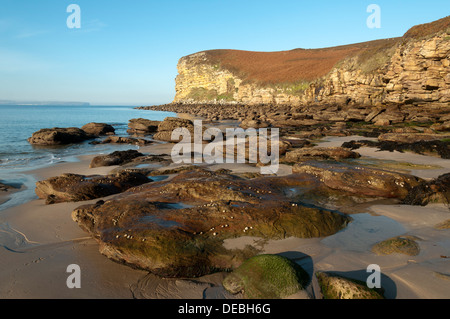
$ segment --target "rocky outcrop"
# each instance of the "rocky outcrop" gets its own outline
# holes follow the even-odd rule
[[[73,174],[64,174],[60,176],[37,182],[35,192],[38,197],[42,199],[46,199],[46,203],[49,204],[64,202],[73,202],[89,200],[104,197],[122,192],[132,187],[151,182],[146,176],[138,173],[128,172],[121,172],[116,174],[105,176],[96,175],[88,176]]]
[[[261,53],[255,53],[240,51],[204,51],[181,58],[178,64],[175,103],[189,103],[198,102],[221,103],[297,105],[313,104],[332,105],[364,105],[377,106],[394,104],[423,105],[431,104],[438,108],[447,106],[450,101],[450,43],[449,38],[450,16],[419,28],[425,31],[420,34],[408,32],[403,38],[381,40],[349,46],[333,48],[335,56],[341,56],[340,62],[328,63],[329,68],[326,74],[317,73],[315,78],[305,71],[299,70],[294,76],[287,71],[295,68],[294,57],[279,67],[272,66],[279,62],[270,57],[277,55],[279,60],[283,58],[282,54],[296,56],[297,50],[266,53],[268,62],[264,64],[260,57]],[[314,61],[318,69],[327,61],[332,61],[323,49],[305,53],[305,58],[297,58],[298,64],[309,58]],[[279,76],[267,85],[250,71],[264,69],[275,73],[285,72],[285,78]],[[398,114],[385,113],[375,121],[380,125],[390,122],[402,121]],[[247,59],[244,65],[238,63],[253,55],[259,59]],[[423,119],[419,111],[416,119]]]
[[[28,140],[29,143],[35,145],[62,145],[83,142],[87,140],[96,138],[96,135],[88,134],[84,130],[77,128],[74,127],[70,128],[60,128],[42,129],[32,134],[32,135]]]
[[[196,169],[182,172],[170,180],[150,183],[123,193],[110,200],[100,204],[82,206],[73,211],[72,216],[77,223],[99,241],[101,253],[116,261],[140,268],[165,277],[195,277],[213,272],[237,267],[245,260],[257,254],[257,250],[253,248],[229,250],[222,245],[225,239],[248,235],[258,237],[278,239],[290,237],[310,238],[328,236],[343,228],[351,219],[345,215],[324,209],[307,207],[292,203],[284,194],[282,186],[289,182],[282,178],[264,178],[248,180],[223,172],[212,172],[205,170]],[[291,183],[302,183],[294,178]]]
[[[89,134],[94,135],[100,136],[105,135],[113,135],[115,134],[115,130],[113,126],[108,124],[102,123],[97,123],[93,122],[85,125],[81,128],[84,131]]]
[[[160,121],[156,121],[140,118],[136,118],[138,119],[131,119],[128,124],[129,129],[126,131],[130,134],[140,134],[144,135],[147,134],[151,134],[157,132],[158,126],[161,122]]]
[[[215,100],[222,95],[230,94],[227,99],[232,100],[236,88],[241,84],[242,80],[236,77],[229,71],[225,69],[221,69],[218,65],[212,65],[208,62],[208,58],[205,53],[201,52],[180,59],[178,66],[178,74],[176,78],[176,94],[175,101],[187,101],[191,100],[202,101]]]
[[[183,138],[178,138],[172,139],[172,135],[174,131],[178,128],[186,128],[190,132],[192,139],[194,136],[194,126],[191,120],[179,118],[171,117],[167,117],[158,125],[157,132],[153,135],[153,139],[168,142],[178,142]]]
[[[449,95],[450,85],[450,72],[449,62],[450,42],[445,38],[449,36],[444,31],[428,39],[418,40],[404,40],[390,50],[395,50],[388,61],[370,72],[366,72],[357,67],[360,63],[357,57],[344,62],[340,68],[333,69],[328,76],[318,80],[305,91],[304,102],[312,102],[316,101],[322,103],[377,105],[386,104],[426,104],[432,102],[438,107],[447,105],[450,101]],[[372,59],[377,59],[376,52]],[[399,119],[394,116],[394,120]]]

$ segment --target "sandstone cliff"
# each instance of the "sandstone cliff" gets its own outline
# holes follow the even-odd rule
[[[176,94],[174,103],[195,103],[278,104],[303,105],[314,104],[336,104],[340,105],[355,104],[371,105],[402,104],[448,106],[450,101],[450,16],[440,20],[411,28],[403,37],[325,49],[305,50],[301,49],[279,52],[255,52],[231,50],[217,50],[200,52],[181,58],[178,64],[178,75],[176,79]]]

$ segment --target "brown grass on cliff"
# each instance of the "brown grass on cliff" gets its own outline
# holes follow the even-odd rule
[[[357,63],[354,67],[359,68],[365,72],[371,72],[380,68],[389,60],[394,51],[394,47],[400,40],[405,41],[422,38],[450,28],[450,16],[430,23],[414,26],[401,38],[386,39],[335,47],[318,49],[296,49],[288,51],[272,52],[260,52],[233,50],[211,50],[205,52],[210,63],[230,71],[246,81],[255,82],[262,85],[309,82],[313,81],[329,73],[340,61],[353,56],[358,56]]]
[[[411,39],[409,38],[418,39],[423,38],[441,31],[447,31],[450,27],[450,16],[428,23],[415,26],[408,30],[403,37],[405,39]]]
[[[260,52],[233,50],[211,50],[205,52],[210,63],[231,71],[246,81],[252,81],[260,84],[289,83],[295,83],[301,81],[312,81],[329,73],[336,64],[344,59],[367,51],[370,54],[377,51],[381,48],[390,47],[397,43],[398,38],[394,39],[387,39],[335,47],[319,49],[296,49],[288,51],[274,52]]]

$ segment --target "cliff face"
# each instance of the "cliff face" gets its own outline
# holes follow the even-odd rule
[[[176,79],[176,94],[175,101],[202,100],[213,100],[221,97],[230,100],[234,97],[235,90],[239,87],[242,81],[226,69],[222,69],[217,65],[209,63],[205,52],[200,52],[181,58],[178,64],[178,75]]]
[[[450,42],[447,35],[442,34],[426,40],[409,41],[405,43],[400,43],[394,47],[395,51],[389,61],[374,72],[366,73],[360,69],[353,66],[355,58],[345,62],[343,67],[334,69],[325,77],[314,82],[305,92],[303,102],[318,102],[343,104],[352,103],[368,105],[375,105],[387,103],[412,104],[425,103],[448,104],[450,100],[450,61],[449,57],[450,49]]]
[[[241,51],[205,51],[181,58],[178,65],[178,75],[176,81],[176,94],[174,102],[181,103],[205,102],[212,103],[276,104],[304,105],[317,103],[342,105],[353,104],[373,105],[392,104],[433,104],[447,106],[450,101],[450,16],[423,27],[413,27],[413,37],[410,31],[402,38],[376,41],[367,43],[328,49],[299,51],[295,50],[276,53],[253,53]],[[432,29],[432,34],[417,35],[417,30],[427,30]],[[315,64],[320,71],[316,74],[306,71],[314,69]],[[255,72],[267,68],[267,74]],[[285,72],[286,82],[279,70]],[[285,61],[274,66],[281,60]],[[270,79],[270,73],[275,75]]]
[[[281,89],[273,86],[263,86],[256,83],[245,83],[243,79],[217,64],[213,64],[208,61],[207,52],[201,52],[181,58],[178,64],[178,74],[176,80],[176,95],[173,103],[196,103],[200,102],[211,103],[234,103],[257,104],[279,103],[280,104],[297,104],[301,101],[300,96],[296,96],[284,93]]]

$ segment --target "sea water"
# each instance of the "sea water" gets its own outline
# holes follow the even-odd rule
[[[118,136],[127,136],[128,120],[135,118],[144,118],[152,120],[161,120],[169,116],[177,116],[173,113],[147,110],[138,110],[131,106],[100,106],[28,105],[0,105],[0,182],[7,184],[22,185],[24,189],[34,190],[35,177],[27,173],[32,170],[63,162],[70,162],[77,161],[77,156],[93,154],[106,154],[117,150],[138,149],[133,145],[122,145],[106,144],[92,145],[87,141],[82,143],[63,146],[33,146],[27,140],[33,133],[44,128],[65,127],[76,127],[80,128],[84,125],[91,122],[106,123],[114,127]],[[11,200],[1,205],[0,210],[24,202],[26,198],[31,196],[32,192],[15,194]]]

